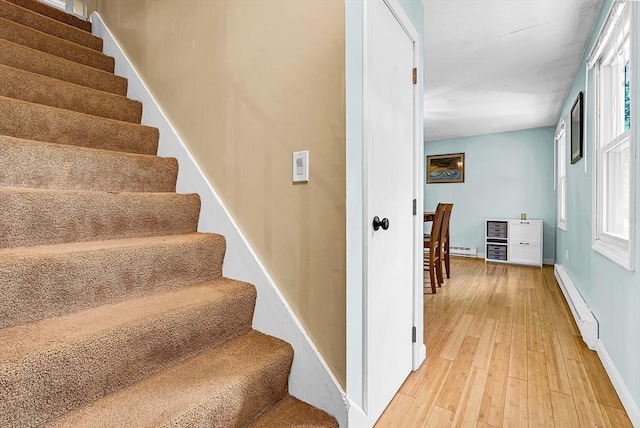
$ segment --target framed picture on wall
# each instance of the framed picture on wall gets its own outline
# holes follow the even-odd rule
[[[571,164],[574,164],[580,160],[583,156],[583,92],[580,91],[571,109]]]
[[[458,153],[454,154],[448,154],[427,156],[426,163],[426,183],[463,183],[465,178],[464,169],[464,153]]]

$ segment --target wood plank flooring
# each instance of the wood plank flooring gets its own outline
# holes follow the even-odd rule
[[[424,301],[424,339],[427,346],[427,361],[415,372],[411,374],[379,420],[375,427],[557,427],[565,428],[589,426],[618,428],[633,427],[596,353],[588,349],[582,340],[553,274],[552,266],[537,268],[487,263],[477,259],[452,258],[452,276],[432,296],[426,275]]]

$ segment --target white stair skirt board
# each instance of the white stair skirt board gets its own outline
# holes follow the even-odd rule
[[[92,33],[104,39],[104,53],[115,58],[115,73],[128,79],[128,97],[144,104],[142,124],[156,127],[160,129],[159,156],[177,158],[179,163],[177,193],[199,193],[201,200],[201,212],[198,231],[218,233],[225,236],[227,244],[224,267],[224,276],[252,283],[257,288],[257,299],[253,323],[255,329],[282,339],[291,344],[295,354],[289,381],[289,392],[294,396],[329,413],[337,419],[341,427],[347,427],[348,401],[342,389],[301,324],[285,300],[272,279],[212,186],[206,179],[199,166],[145,84],[143,80],[97,12],[91,15]]]
[[[598,323],[578,290],[562,265],[556,264],[554,267],[554,273],[563,294],[572,313],[583,338],[589,349],[596,350],[596,343],[598,339]]]

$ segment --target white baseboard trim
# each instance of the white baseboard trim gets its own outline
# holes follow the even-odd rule
[[[595,350],[601,361],[631,421],[635,428],[640,428],[640,410],[634,400],[623,379],[614,364],[601,340],[597,340],[595,346]]]
[[[374,420],[372,421],[359,406],[350,400],[349,399],[348,423],[348,427],[361,428],[369,428],[373,427],[376,421]]]
[[[637,404],[634,400],[626,384],[609,355],[603,343],[598,336],[597,325],[585,328],[584,323],[580,323],[580,317],[585,318],[584,314],[580,315],[572,303],[570,299],[577,300],[582,299],[581,296],[577,296],[571,297],[571,294],[579,293],[575,285],[567,272],[562,265],[556,264],[554,268],[554,272],[560,288],[573,314],[584,340],[588,347],[596,352],[602,363],[614,388],[616,391],[632,423],[635,428],[640,428],[640,411]],[[588,307],[580,309],[587,312]]]
[[[177,158],[179,163],[177,189],[178,193],[199,193],[201,200],[201,213],[198,228],[200,232],[218,233],[225,236],[227,244],[223,275],[251,283],[256,287],[258,295],[253,323],[255,329],[282,339],[293,345],[295,356],[289,380],[289,391],[294,396],[326,411],[337,419],[341,427],[346,427],[348,422],[348,402],[343,390],[299,321],[282,295],[271,277],[213,187],[206,179],[200,167],[154,97],[135,67],[131,63],[116,39],[106,26],[99,14],[94,12],[91,17],[92,33],[104,39],[104,53],[115,58],[115,73],[128,79],[128,97],[144,104],[142,124],[157,127],[160,131],[159,156]]]
[[[483,259],[487,258],[486,257],[486,253],[477,253],[477,254],[476,258]]]
[[[422,364],[426,361],[426,357],[427,353],[426,344],[422,343],[414,348],[414,352],[418,352],[417,353],[413,360],[412,370],[415,371],[419,369]]]

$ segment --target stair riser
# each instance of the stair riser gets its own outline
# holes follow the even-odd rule
[[[0,248],[56,244],[100,240],[188,233],[197,231],[200,203],[198,194],[180,195],[169,193],[119,193],[34,190],[18,188],[0,188],[0,204],[2,215],[0,219]]]
[[[236,388],[232,384],[224,391],[193,407],[180,416],[162,424],[162,428],[179,427],[223,427],[236,428],[245,427],[247,423],[275,404],[287,394],[288,378],[292,363],[292,355],[283,352],[280,358],[275,358],[262,370],[252,375],[251,388]],[[226,406],[215,406],[215,402],[224,402]]]
[[[39,14],[33,11],[26,9],[4,0],[0,0],[0,17],[54,36],[102,52],[103,40],[87,32]]]
[[[227,299],[216,301],[209,305],[167,314],[157,318],[141,320],[138,324],[129,326],[59,348],[0,365],[0,396],[16,398],[0,401],[0,422],[0,426],[37,426],[67,412],[134,383],[175,363],[250,330],[255,300],[254,293],[230,294]],[[18,397],[15,391],[24,391]]]
[[[69,414],[54,422],[50,427],[94,427],[98,426],[125,427],[245,427],[254,418],[286,395],[287,380],[293,357],[292,347],[275,338],[252,331],[183,362],[127,388]]]
[[[0,96],[6,97],[97,116],[111,119],[139,124],[142,116],[142,104],[117,95],[109,94],[36,74],[0,65]]]
[[[178,169],[177,161],[173,158],[163,158],[152,156],[144,156],[46,143],[0,136],[0,159],[4,159],[3,167],[0,171],[0,186],[66,190],[81,190],[123,192],[174,192]]]
[[[26,102],[5,97],[0,97],[0,115],[3,119],[0,123],[0,134],[13,137],[53,143],[70,145],[141,154],[156,154],[158,145],[159,134],[158,129],[89,115],[37,104]]]
[[[0,39],[0,63],[15,68],[20,69],[99,90],[125,96],[127,92],[127,82],[124,78],[90,67],[14,43]]]
[[[222,274],[222,266],[225,253],[225,241],[222,236],[206,234],[188,241],[169,243],[158,242],[144,246],[88,250],[69,253],[52,249],[50,253],[34,255],[14,254],[0,254],[0,292],[3,297],[0,301],[0,328],[19,325],[106,304],[112,303],[219,278]]]
[[[303,426],[321,428],[339,428],[337,421],[327,413],[306,403],[287,395],[284,399],[268,410],[251,423],[247,428],[269,428],[287,426]]]
[[[71,42],[64,40],[16,23],[12,21],[0,18],[0,38],[21,45],[88,66],[108,72],[114,72],[114,58],[106,56],[95,50],[81,46]]]
[[[84,31],[91,32],[91,23],[76,17],[65,12],[43,3],[37,0],[7,0],[12,3],[59,21],[83,30]]]

